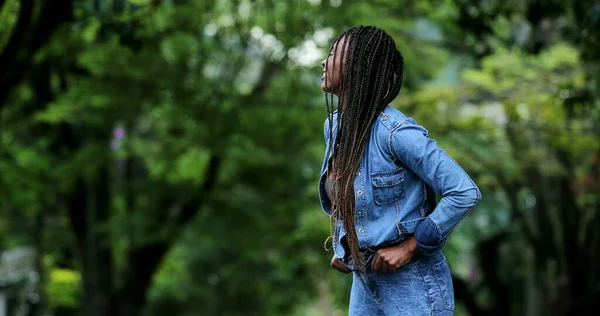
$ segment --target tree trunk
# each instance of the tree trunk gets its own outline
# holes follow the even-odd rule
[[[85,247],[82,251],[83,255],[83,272],[84,306],[83,310],[86,316],[99,316],[114,315],[114,304],[112,295],[113,291],[113,258],[112,251],[108,234],[104,231],[99,230],[100,227],[104,228],[110,217],[110,197],[108,188],[109,184],[108,171],[106,165],[98,170],[96,181],[89,181],[86,192],[89,198],[85,209],[86,215],[86,233],[84,237],[83,243]]]
[[[51,36],[54,31],[64,22],[72,21],[72,14],[73,8],[71,0],[38,1],[42,4],[40,8],[35,8],[35,0],[21,0],[21,7],[14,31],[0,54],[0,108],[5,105],[12,89],[18,85],[23,79],[33,63],[32,62],[34,55],[46,42]],[[39,12],[37,16],[34,13]]]

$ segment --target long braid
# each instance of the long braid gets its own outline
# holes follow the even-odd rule
[[[358,237],[355,227],[355,201],[354,182],[356,172],[362,161],[373,124],[386,105],[395,99],[401,89],[403,69],[403,59],[392,38],[382,30],[371,26],[356,26],[341,34],[335,39],[332,50],[342,37],[345,38],[340,58],[343,65],[340,69],[340,89],[338,97],[338,120],[336,137],[333,137],[333,96],[329,99],[326,93],[326,104],[328,112],[330,141],[329,146],[333,152],[332,166],[335,176],[333,183],[335,190],[330,190],[332,203],[331,222],[331,233],[335,239],[338,233],[336,223],[341,221],[346,232],[346,240],[353,260],[357,269],[364,272],[366,268],[364,259],[360,254]],[[329,79],[327,74],[325,84],[329,85]],[[334,53],[334,65],[336,57]]]
[[[334,152],[334,156],[338,152],[337,147],[340,143],[333,138],[333,94],[331,94],[331,110],[328,104],[329,124],[329,148]],[[338,131],[342,120],[342,105],[344,101],[344,96],[340,95],[338,98],[338,106],[337,104],[338,111],[337,115],[338,125]],[[332,218],[339,218],[343,216],[339,212],[339,208],[336,204],[338,200],[332,199]],[[332,220],[330,223],[330,231],[332,232],[332,236],[336,236],[337,232],[336,221]],[[343,60],[345,59],[347,41],[345,41],[342,47],[340,59]],[[341,83],[343,87],[346,83],[345,82],[345,77],[341,77],[342,82]],[[334,43],[338,42],[342,35],[341,33],[334,42]],[[328,85],[327,77],[330,72],[326,72],[326,79],[325,84]],[[333,60],[333,64],[335,64],[337,56],[334,54]],[[339,137],[340,133],[337,133],[337,137]],[[333,45],[331,50],[333,51]],[[337,181],[334,179],[334,183]],[[327,93],[326,96],[327,99]]]
[[[360,100],[362,104],[369,104],[369,108],[378,107],[375,105],[379,104],[378,96],[379,92],[375,94],[370,93],[374,88],[378,91],[383,88],[383,85],[379,83],[384,80],[381,79],[385,77],[385,73],[378,68],[378,73],[381,73],[382,75],[376,77],[375,82],[372,83],[367,90],[368,92],[364,100]],[[376,54],[371,50],[367,61],[364,66],[365,68],[365,73],[373,65]],[[369,123],[367,124],[371,124],[375,119],[378,114],[378,111],[370,111],[370,116],[362,120]],[[362,143],[364,138],[369,136],[369,130],[365,128],[358,141]],[[383,33],[378,33],[379,37],[377,38],[377,42],[373,45],[379,46],[381,41],[384,40]],[[381,67],[387,64],[387,59],[388,53],[383,61],[377,64]],[[361,82],[365,82],[364,78]],[[384,50],[389,47],[385,47]],[[363,86],[361,83],[361,87]]]
[[[343,184],[342,196],[343,202],[342,206],[346,211],[342,213],[344,216],[342,219],[344,227],[347,232],[346,238],[351,255],[359,270],[364,270],[364,259],[359,254],[359,246],[358,237],[355,230],[354,205],[355,201],[354,196],[354,175],[363,156],[366,146],[355,146],[361,143],[361,139],[365,139],[359,134],[366,134],[367,130],[368,122],[364,119],[368,111],[368,107],[359,105],[365,104],[365,98],[369,91],[368,83],[366,79],[369,63],[359,62],[365,59],[365,54],[368,50],[358,49],[358,53],[353,55],[351,59],[352,66],[349,68],[351,81],[353,82],[352,87],[348,92],[349,97],[348,112],[350,120],[340,131],[348,137],[341,138],[342,146],[341,152],[347,153],[340,156],[338,161],[342,161],[339,165],[342,170]],[[352,38],[360,38],[361,33],[366,33],[367,29],[363,28],[358,30],[355,34],[350,33],[348,37],[354,49],[360,44],[360,41],[352,41]],[[365,39],[364,44],[368,46],[375,35],[371,31],[371,34],[365,34],[369,40]],[[372,49],[368,54],[373,55]],[[372,58],[367,57],[367,61]]]

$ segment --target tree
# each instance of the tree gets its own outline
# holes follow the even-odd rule
[[[25,66],[15,65],[9,104],[2,117],[3,141],[8,144],[2,164],[2,186],[8,188],[3,210],[12,213],[27,212],[52,224],[35,229],[68,228],[72,231],[71,245],[76,250],[72,267],[81,270],[84,295],[82,305],[85,315],[140,315],[154,275],[168,251],[198,214],[220,213],[216,206],[226,204],[233,211],[242,206],[231,206],[231,194],[244,194],[251,188],[244,184],[251,180],[262,184],[259,201],[297,201],[286,205],[283,223],[288,226],[295,223],[291,215],[299,209],[306,173],[296,168],[312,161],[298,144],[321,134],[307,115],[305,120],[294,119],[308,107],[293,101],[295,91],[282,98],[280,92],[284,87],[272,84],[289,61],[282,52],[300,39],[281,36],[276,38],[268,33],[280,27],[271,23],[269,14],[249,14],[273,4],[245,2],[248,12],[239,11],[237,5],[213,2],[180,2],[175,5],[153,3],[123,11],[124,1],[108,6],[102,1],[81,2],[73,13],[75,24],[58,27],[47,45],[20,47],[34,63],[25,77],[21,72]],[[282,27],[291,27],[304,17],[293,8],[275,5],[276,14],[291,17]],[[265,25],[262,33],[251,37],[251,25]],[[277,138],[264,138],[268,129],[280,131]],[[69,248],[70,244],[52,245],[46,247]],[[226,222],[235,215],[214,218]],[[290,182],[271,181],[275,175]],[[63,216],[68,218],[70,225],[64,227]],[[307,88],[307,80],[300,78],[302,85]],[[55,235],[46,229],[44,236]]]

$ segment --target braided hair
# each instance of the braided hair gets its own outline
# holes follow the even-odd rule
[[[331,220],[331,236],[338,235],[336,223],[341,221],[346,232],[346,241],[356,268],[365,272],[365,259],[360,255],[358,239],[355,227],[355,206],[354,183],[355,175],[363,157],[373,124],[378,116],[389,103],[394,100],[400,91],[403,78],[403,57],[396,47],[394,40],[384,30],[371,26],[356,26],[345,31],[336,38],[331,48],[332,52],[340,40],[344,37],[340,57],[343,66],[339,68],[340,87],[338,91],[337,118],[338,122],[336,139],[333,139],[333,127],[334,103],[332,94],[325,93],[329,122],[329,146],[334,150],[331,168],[334,174],[333,185],[336,189],[330,191],[332,205]],[[334,53],[334,65],[337,57]]]

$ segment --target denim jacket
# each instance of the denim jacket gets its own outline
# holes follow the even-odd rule
[[[413,119],[406,116],[397,109],[387,106],[379,115],[373,126],[364,157],[357,171],[354,182],[355,200],[355,227],[361,249],[373,248],[401,241],[414,233],[420,253],[431,254],[443,248],[449,234],[472,208],[481,200],[481,194],[477,186],[462,168],[428,136],[428,132]],[[326,119],[324,130],[326,149],[321,171],[319,190],[321,206],[326,214],[331,215],[330,200],[326,194],[324,185],[329,159],[333,154],[329,147],[329,123]],[[342,222],[336,223],[338,233],[333,238],[333,248],[337,257],[344,258],[346,254],[340,242],[345,233]],[[333,118],[334,138],[337,131],[337,114]],[[438,204],[436,194],[442,195]]]

